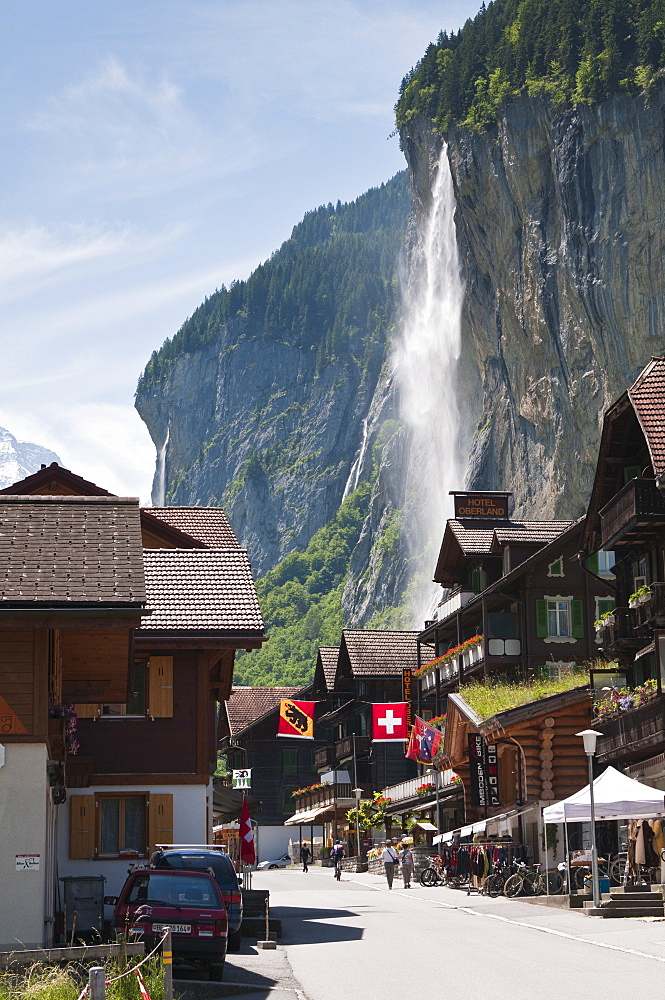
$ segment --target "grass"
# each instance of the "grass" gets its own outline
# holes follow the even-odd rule
[[[75,968],[46,967],[38,963],[19,972],[0,971],[0,1000],[77,1000],[87,979],[87,972],[79,966]],[[106,994],[107,1000],[140,1000],[141,996],[136,976],[132,974],[107,987]],[[150,960],[142,969],[147,988],[152,1000],[163,1000],[164,995],[161,964],[160,960]],[[118,965],[107,966],[107,978],[112,978],[120,973],[121,969]],[[91,960],[90,965],[97,964]]]
[[[484,720],[502,712],[564,692],[588,683],[589,677],[588,666],[582,666],[556,679],[544,678],[521,682],[489,681],[485,682],[475,681],[462,687],[459,693],[479,717]]]

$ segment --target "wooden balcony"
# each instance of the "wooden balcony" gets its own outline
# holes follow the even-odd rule
[[[665,497],[656,488],[654,480],[635,479],[630,482],[600,511],[602,548],[612,549],[644,540],[652,532],[660,532],[665,525]]]
[[[642,601],[636,608],[632,609],[636,628],[644,634],[645,630],[656,627],[662,627],[665,622],[665,583],[651,583],[651,594]]]
[[[638,636],[636,632],[637,621],[634,609],[624,608],[617,608],[614,612],[615,620],[614,624],[604,626],[602,631],[603,635],[602,647],[604,652],[614,656],[623,652],[629,653],[637,651],[644,643],[644,639]]]
[[[595,722],[593,727],[599,729],[603,735],[598,738],[596,757],[597,763],[609,763],[616,762],[625,764],[665,751],[665,696],[661,695],[641,707],[622,713],[611,719],[599,723]]]
[[[316,751],[314,756],[315,768],[318,770],[334,769],[337,761],[335,750],[334,746],[325,746]]]
[[[335,752],[338,762],[352,760],[354,756],[354,741],[356,759],[366,759],[371,754],[371,741],[369,737],[363,736],[356,736],[355,738],[351,736],[337,741],[335,745]]]

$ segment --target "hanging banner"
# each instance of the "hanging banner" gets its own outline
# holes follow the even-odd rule
[[[243,769],[235,770],[232,771],[232,787],[242,789],[251,789],[251,769]]]
[[[372,717],[373,721],[372,736],[373,742],[406,742],[410,738],[407,723],[407,706],[405,702],[400,703],[381,703],[372,705]]]
[[[304,739],[314,739],[314,712],[315,702],[302,702],[283,699],[280,703],[280,715],[277,735],[280,736]]]
[[[472,804],[477,807],[494,807],[500,805],[498,782],[498,761],[496,744],[487,744],[480,733],[469,733],[468,738],[468,744],[470,771],[470,779]]]

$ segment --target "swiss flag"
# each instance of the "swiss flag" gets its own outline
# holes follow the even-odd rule
[[[372,705],[373,726],[372,731],[372,738],[374,742],[399,742],[408,741],[407,702],[398,703],[384,703]]]
[[[247,797],[243,794],[243,800],[242,809],[239,827],[240,851],[240,859],[243,864],[254,865],[256,861],[256,855],[254,841],[254,834],[251,822]]]

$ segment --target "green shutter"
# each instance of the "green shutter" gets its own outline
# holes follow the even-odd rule
[[[292,793],[294,789],[290,788],[285,788],[283,791],[283,812],[289,815],[293,815],[296,811],[296,800],[293,796]]]
[[[470,578],[470,582],[471,590],[476,594],[480,592],[480,572],[477,568],[471,571]]]
[[[641,477],[641,466],[628,466],[623,468],[623,474],[624,486],[633,479]]]
[[[584,638],[584,603],[580,600],[572,600],[572,634],[574,638]]]
[[[587,561],[587,567],[589,571],[597,575],[599,570],[599,564],[598,553],[596,552],[589,557]]]
[[[283,772],[286,774],[292,774],[297,772],[297,749],[283,749]]]
[[[548,625],[547,602],[544,600],[536,600],[536,633],[538,637],[543,638],[548,637]]]
[[[614,611],[616,603],[614,599],[610,598],[605,598],[603,599],[598,599],[597,603],[598,609],[598,616],[599,618],[605,613]]]

